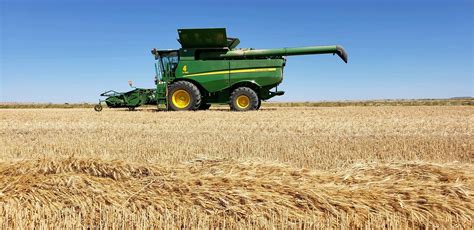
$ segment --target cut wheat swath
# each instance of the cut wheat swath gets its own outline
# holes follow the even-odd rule
[[[293,226],[303,224],[315,224],[333,227],[340,226],[363,227],[370,223],[379,225],[414,227],[469,226],[473,220],[474,168],[470,165],[431,164],[418,162],[365,165],[356,165],[343,171],[325,171],[298,169],[280,165],[250,162],[237,162],[225,160],[201,160],[173,167],[156,165],[137,165],[114,161],[68,158],[55,160],[49,159],[24,161],[0,164],[0,184],[4,185],[0,199],[3,227],[18,226],[30,226],[42,220],[45,225],[54,226],[66,214],[71,222],[66,224],[79,226],[84,223],[93,226],[105,224],[112,225],[149,226],[175,224],[190,226],[202,225],[218,227],[225,223],[232,226]],[[12,222],[21,213],[30,212],[27,218],[18,219],[19,223]],[[174,217],[170,221],[168,214]]]

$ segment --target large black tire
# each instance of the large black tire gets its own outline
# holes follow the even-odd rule
[[[256,92],[250,88],[246,87],[239,87],[232,92],[230,98],[230,102],[229,102],[231,110],[236,111],[246,111],[255,110],[258,108],[259,100],[258,96]]]
[[[201,94],[198,88],[193,84],[189,82],[185,81],[179,81],[170,85],[169,89],[168,98],[169,110],[177,111],[192,110],[196,110],[200,108],[201,102]]]

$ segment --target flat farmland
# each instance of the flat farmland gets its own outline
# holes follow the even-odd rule
[[[85,226],[117,227],[274,228],[285,227],[296,228],[385,227],[394,228],[425,227],[471,228],[474,216],[474,161],[473,140],[474,108],[469,106],[269,107],[258,111],[239,113],[220,107],[208,111],[186,112],[160,112],[150,109],[131,111],[106,109],[99,113],[89,109],[0,109],[0,227],[54,226],[70,227]]]

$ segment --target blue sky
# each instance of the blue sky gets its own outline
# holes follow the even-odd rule
[[[241,41],[239,47],[268,48],[339,44],[344,46],[349,54],[349,63],[345,64],[335,55],[317,55],[288,57],[284,80],[279,89],[287,92],[276,101],[305,101],[407,98],[443,98],[459,96],[473,96],[473,55],[474,2],[470,1],[453,0],[439,1],[406,0],[390,1],[373,0],[349,1],[336,0],[330,1],[173,1],[138,1],[46,0],[41,1],[21,0],[0,0],[1,7],[0,88],[0,102],[96,102],[99,94],[108,89],[123,91],[130,90],[126,82],[131,79],[137,87],[154,88],[154,59],[150,53],[151,48],[165,49],[178,48],[176,28],[211,27],[226,27],[229,36],[239,37]]]

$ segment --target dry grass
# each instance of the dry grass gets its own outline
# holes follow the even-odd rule
[[[95,104],[87,103],[71,103],[73,104],[67,103],[62,104],[44,103],[1,103],[0,101],[0,109],[37,109],[58,108],[66,109],[75,108],[93,108]]]
[[[264,102],[262,107],[334,107],[357,106],[474,106],[474,98],[468,97],[459,97],[461,98],[441,99],[397,99],[393,100],[389,99],[381,100],[367,100],[327,101],[305,102]],[[34,109],[57,108],[93,108],[95,104],[93,103],[66,103],[62,104],[44,103],[12,103],[0,102],[0,109]],[[156,106],[151,105],[147,105],[148,108],[156,108]],[[229,107],[226,105],[213,105],[220,107]]]
[[[455,161],[473,163],[472,150],[472,137],[473,131],[470,125],[474,123],[474,107],[358,107],[336,108],[301,108],[268,108],[258,112],[236,113],[227,110],[195,112],[153,112],[153,110],[130,112],[122,110],[106,110],[100,113],[95,112],[91,109],[82,109],[6,110],[0,111],[0,155],[1,159],[24,159],[62,156],[76,156],[109,159],[118,159],[142,163],[162,163],[177,164],[202,156],[242,160],[257,159],[264,161],[288,163],[293,166],[320,169],[330,169],[363,162],[399,160],[421,160],[441,163]]]
[[[467,98],[441,99],[410,99],[388,100],[390,99],[382,100],[374,100],[352,101],[330,101],[308,102],[277,102],[263,103],[267,106],[282,107],[334,107],[357,106],[463,106],[474,106],[474,98],[465,97]]]
[[[42,221],[45,226],[54,226],[59,219],[50,216],[66,209],[71,219],[76,220],[72,225],[90,224],[142,225],[166,225],[163,213],[170,213],[176,223],[189,225],[200,219],[192,220],[192,214],[206,217],[200,224],[216,226],[225,223],[230,226],[269,226],[280,227],[316,223],[331,227],[343,226],[362,227],[375,220],[377,224],[405,227],[414,226],[468,226],[472,223],[474,170],[473,165],[441,165],[411,162],[374,165],[357,165],[342,171],[328,171],[297,169],[285,166],[248,162],[236,162],[225,160],[199,160],[191,163],[172,166],[160,165],[136,165],[119,162],[104,162],[100,160],[80,160],[71,158],[59,160],[44,159],[0,164],[0,183],[4,185],[0,199],[3,203],[1,221],[7,225],[7,220],[16,219],[18,210],[31,210],[34,221],[20,221],[14,225],[28,225]],[[187,210],[183,207],[192,207],[192,212],[182,216]],[[123,221],[121,215],[125,215],[133,221]],[[121,214],[109,216],[109,212]],[[51,217],[42,220],[46,215]]]
[[[434,227],[471,229],[474,218],[474,154],[472,144],[474,108],[459,106],[441,107],[420,107],[268,108],[257,112],[235,113],[224,110],[193,112],[170,112],[107,110],[99,114],[89,109],[29,109],[0,111],[0,226],[22,228],[33,226],[75,228],[81,226],[119,227],[204,228],[214,227],[231,228],[417,228]]]

